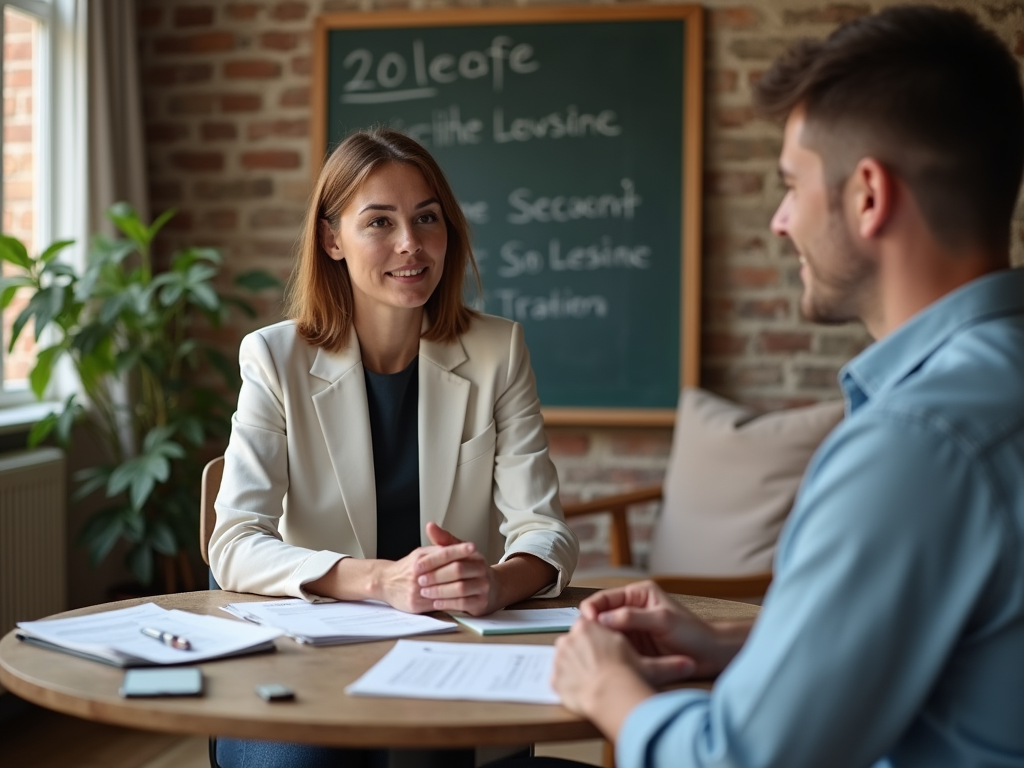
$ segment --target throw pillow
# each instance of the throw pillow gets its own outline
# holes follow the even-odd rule
[[[843,402],[835,401],[772,412],[762,413],[699,389],[687,388],[681,392],[669,464],[666,474],[663,507],[655,525],[649,564],[650,573],[718,576],[741,575],[771,570],[777,538],[794,500],[805,470],[816,448],[843,417]]]

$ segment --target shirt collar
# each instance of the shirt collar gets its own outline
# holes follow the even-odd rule
[[[931,304],[887,336],[870,346],[841,369],[838,380],[847,398],[848,410],[852,413],[872,398],[894,387],[927,359],[950,338],[966,327],[995,316],[1024,313],[1024,269],[1008,269],[995,272],[971,281]]]

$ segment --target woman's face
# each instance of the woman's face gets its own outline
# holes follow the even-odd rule
[[[401,310],[419,309],[426,303],[440,281],[447,245],[447,230],[440,203],[416,166],[391,162],[379,168],[369,175],[341,213],[338,231],[332,233],[326,222],[322,223],[321,237],[326,251],[335,260],[345,260],[353,289],[356,313],[378,313],[389,308]]]

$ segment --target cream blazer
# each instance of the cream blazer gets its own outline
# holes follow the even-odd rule
[[[220,586],[229,590],[319,600],[302,586],[323,576],[343,557],[375,558],[377,543],[375,483],[367,399],[359,345],[354,330],[345,350],[334,354],[309,345],[298,336],[291,320],[248,334],[240,345],[241,390],[225,458],[223,481],[215,504],[217,519],[209,547],[211,569]],[[559,500],[557,474],[550,459],[533,375],[520,324],[481,314],[457,343],[445,344],[420,340],[418,373],[419,474],[421,541],[426,546],[425,523],[431,520],[465,541],[472,541],[491,564],[517,553],[533,554],[558,569],[557,582],[538,596],[556,596],[568,583],[578,558],[578,539],[565,523]]]

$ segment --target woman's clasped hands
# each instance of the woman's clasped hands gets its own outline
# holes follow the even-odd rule
[[[418,548],[402,559],[389,564],[382,577],[381,598],[393,606],[407,612],[420,613],[436,610],[459,611],[474,615],[484,615],[502,607],[498,603],[499,584],[496,572],[481,556],[472,542],[464,542],[434,523],[427,523],[426,531],[432,545]]]

